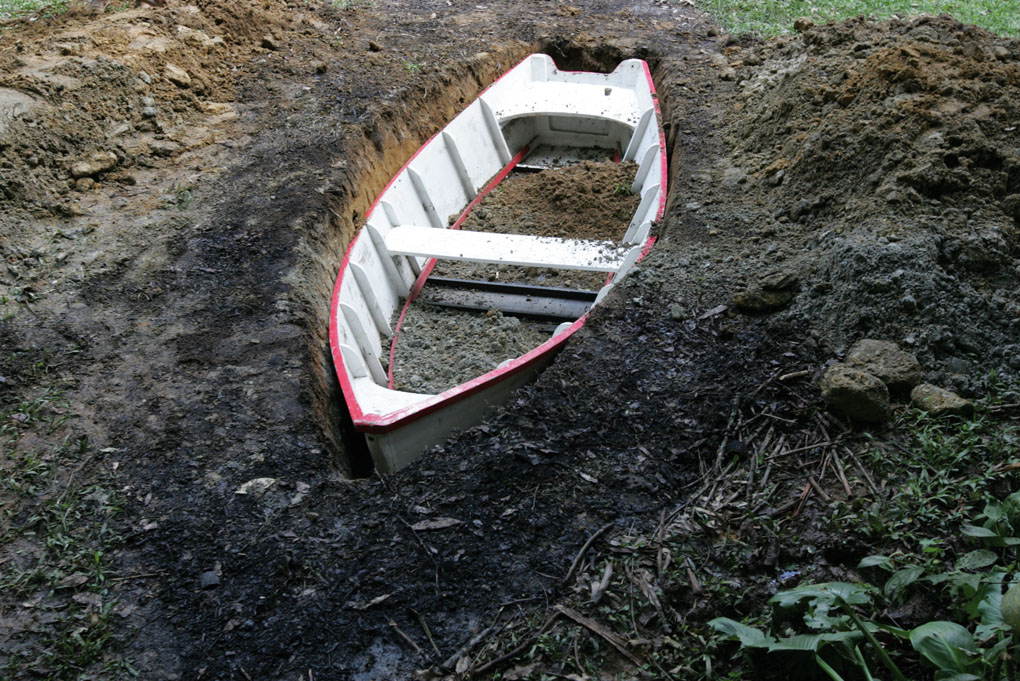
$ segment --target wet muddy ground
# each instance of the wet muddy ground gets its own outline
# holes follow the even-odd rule
[[[14,678],[131,675],[123,659],[145,679],[409,679],[416,669],[448,667],[491,677],[513,661],[479,670],[500,652],[474,657],[499,630],[513,632],[572,597],[570,565],[588,538],[651,532],[700,485],[727,446],[734,412],[751,409],[791,442],[816,425],[821,404],[811,378],[861,336],[893,339],[918,354],[927,379],[973,396],[990,370],[1007,378],[1019,372],[1020,45],[938,17],[877,24],[850,21],[767,42],[729,38],[687,4],[590,2],[489,5],[453,2],[230,5],[210,0],[92,15],[81,12],[4,25],[0,47],[0,269],[4,475],[0,661]],[[329,294],[346,244],[372,199],[417,147],[498,75],[535,49],[548,52],[566,69],[609,69],[624,57],[648,58],[660,92],[670,155],[670,201],[655,250],[542,376],[484,425],[454,438],[402,473],[380,479],[345,441],[344,419],[325,341]],[[860,558],[833,539],[823,555],[833,571]],[[781,304],[748,306],[749,297],[780,281]],[[681,584],[661,593],[671,608],[693,601]],[[100,641],[71,657],[53,641]],[[626,657],[611,657],[604,674],[626,676]],[[777,562],[748,558],[749,569],[768,573]],[[702,604],[687,614],[704,622],[715,607]],[[767,549],[782,540],[745,537]]]

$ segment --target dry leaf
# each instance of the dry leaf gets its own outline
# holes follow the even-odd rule
[[[441,517],[433,519],[421,521],[412,525],[411,529],[415,531],[436,530],[448,528],[462,523],[462,521],[453,518],[445,517]]]

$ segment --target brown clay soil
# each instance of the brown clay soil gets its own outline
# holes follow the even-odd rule
[[[461,229],[579,239],[621,241],[638,206],[639,197],[629,193],[637,166],[633,163],[583,161],[579,164],[535,172],[513,173],[484,198],[463,223]],[[596,290],[605,284],[605,275],[566,270],[543,269],[450,262],[439,262],[435,270],[436,276],[532,283],[541,285]]]
[[[581,608],[589,568],[568,569],[586,540],[618,550],[621,536],[657,532],[702,484],[713,463],[818,430],[821,404],[811,377],[865,335],[897,341],[920,357],[926,379],[974,397],[990,370],[1007,379],[1020,373],[1020,45],[944,18],[912,18],[875,25],[857,19],[766,42],[729,38],[686,3],[590,1],[486,4],[441,1],[316,4],[168,1],[167,6],[92,14],[79,11],[0,26],[0,321],[3,472],[34,470],[0,489],[4,588],[0,596],[0,664],[10,678],[128,678],[124,659],[144,679],[405,679],[420,670],[489,678],[515,664],[513,655],[484,668],[522,641],[534,641],[533,668],[514,668],[516,679],[565,674],[570,640],[529,638],[553,606]],[[372,476],[348,439],[325,336],[329,295],[345,246],[374,196],[417,147],[523,54],[548,51],[564,69],[608,69],[628,56],[648,59],[659,88],[670,156],[670,200],[656,249],[599,310],[547,372],[484,425],[459,435],[398,475]],[[702,599],[693,584],[711,577],[708,554],[679,581],[655,583],[654,570],[632,582],[658,591],[657,610],[635,622],[633,650],[683,650],[668,634],[681,618],[703,622],[731,605]],[[743,535],[747,573],[771,575],[792,555],[831,576],[857,564],[860,548],[805,526],[791,538]],[[634,678],[633,661],[601,643],[604,678]],[[73,561],[43,528],[55,528],[86,556]],[[823,503],[811,496],[799,518],[808,523]],[[804,479],[791,473],[787,493],[796,499]],[[54,645],[82,641],[74,657]],[[591,625],[574,624],[589,649]],[[731,425],[754,421],[735,441]]]

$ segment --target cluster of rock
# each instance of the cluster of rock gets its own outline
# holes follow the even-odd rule
[[[921,381],[922,375],[921,367],[915,356],[900,349],[896,343],[872,339],[863,339],[855,344],[848,352],[844,361],[830,366],[821,377],[820,384],[823,398],[835,409],[855,420],[872,423],[881,423],[888,419],[892,400],[908,400],[918,408],[934,416],[954,415],[968,417],[973,415],[973,404],[950,391]]]

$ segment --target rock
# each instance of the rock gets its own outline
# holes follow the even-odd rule
[[[787,271],[780,271],[761,277],[760,284],[763,289],[773,291],[780,291],[795,290],[798,283],[798,278],[795,273]]]
[[[374,40],[368,40],[368,49],[373,52],[379,52],[383,50],[382,45]]]
[[[805,17],[798,17],[794,22],[793,27],[796,32],[802,33],[812,28],[814,24],[809,18]]]
[[[1020,223],[1020,194],[1009,194],[1003,200],[1001,206],[1004,213],[1019,223]]]
[[[277,483],[277,479],[266,477],[249,480],[236,489],[234,493],[237,495],[249,495],[258,498],[262,497],[271,487]]]
[[[872,339],[863,339],[852,346],[848,353],[845,361],[847,365],[864,371],[880,379],[893,394],[905,394],[921,381],[921,367],[915,356],[900,349],[896,343]]]
[[[105,151],[99,151],[92,154],[86,159],[77,162],[72,166],[71,171],[72,177],[77,178],[90,177],[110,169],[116,166],[118,162],[118,158],[113,152]]]
[[[953,392],[928,383],[922,383],[913,388],[910,394],[911,399],[917,408],[927,412],[932,416],[937,417],[952,415],[968,418],[972,417],[974,413],[974,407],[972,403]]]
[[[171,63],[167,63],[165,66],[165,75],[169,81],[183,88],[190,87],[192,80],[187,71]]]
[[[785,306],[794,298],[798,282],[797,276],[790,272],[775,272],[762,277],[759,284],[735,295],[732,300],[732,304],[741,312],[753,314],[772,312]]]
[[[181,145],[170,140],[153,140],[149,142],[149,150],[153,155],[163,157],[169,157],[181,149]]]
[[[876,423],[884,422],[888,418],[889,406],[889,392],[884,383],[878,378],[868,373],[844,364],[835,364],[824,373],[820,381],[822,396],[831,406],[855,420]]]
[[[755,287],[736,294],[730,302],[741,312],[753,314],[768,313],[783,308],[793,299],[795,292],[791,290],[770,290]]]
[[[278,41],[274,37],[270,35],[264,35],[261,41],[261,45],[263,48],[275,51],[279,49],[280,46]]]
[[[75,181],[75,188],[80,191],[87,191],[94,187],[96,183],[91,177],[81,177]]]
[[[206,590],[219,586],[220,582],[220,575],[215,571],[208,571],[202,573],[199,578],[201,589]]]
[[[724,170],[723,177],[723,183],[728,186],[734,186],[745,183],[747,179],[747,173],[743,168],[737,167],[729,167]]]

